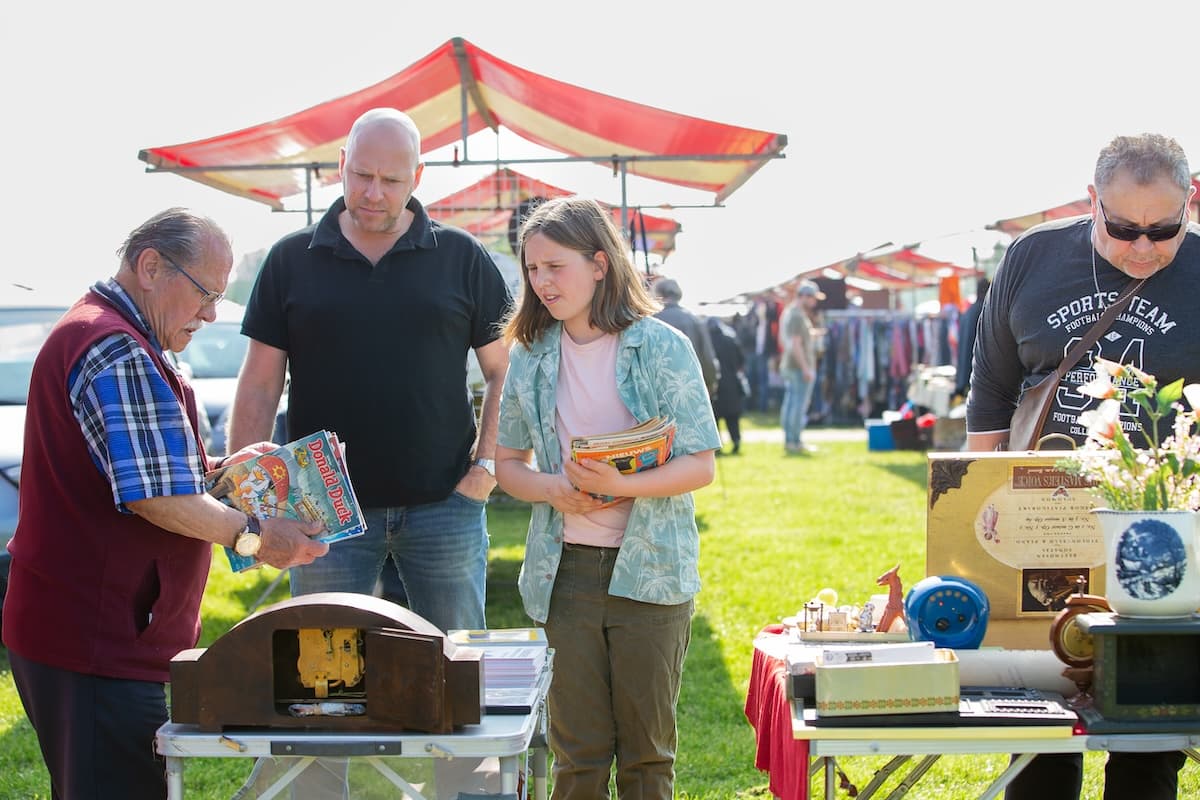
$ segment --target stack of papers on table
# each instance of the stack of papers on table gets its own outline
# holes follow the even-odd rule
[[[493,714],[529,713],[538,702],[548,666],[548,645],[543,628],[515,628],[484,630],[456,630],[447,632],[451,641],[477,648],[483,655],[482,663],[486,713]]]
[[[547,647],[530,646],[522,647],[482,648],[485,688],[508,688],[530,686],[534,684],[546,664]]]

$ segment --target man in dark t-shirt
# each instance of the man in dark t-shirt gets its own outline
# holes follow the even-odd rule
[[[1194,190],[1185,153],[1173,139],[1154,134],[1117,137],[1100,152],[1090,193],[1091,215],[1041,225],[1023,234],[1008,250],[984,301],[976,341],[967,410],[968,450],[991,450],[1006,445],[1011,419],[1021,392],[1055,370],[1065,355],[1130,283],[1147,279],[1141,289],[1088,354],[1069,369],[1060,384],[1043,433],[1063,433],[1081,444],[1088,434],[1078,415],[1099,402],[1078,390],[1095,376],[1094,359],[1098,356],[1156,375],[1164,384],[1181,377],[1189,383],[1200,381],[1200,317],[1196,313],[1200,287],[1200,229],[1189,221]],[[1183,753],[1110,753],[1106,768],[1105,798],[1175,799]],[[1082,757],[1075,755],[1038,756],[1008,787],[1008,798],[1078,798],[1081,786]],[[1145,445],[1139,429],[1130,433],[1135,445]]]
[[[663,308],[654,316],[683,332],[691,342],[701,367],[702,375],[710,395],[715,393],[720,376],[720,368],[709,332],[701,320],[680,305],[683,294],[677,280],[661,277],[653,286],[656,297],[663,303]]]
[[[292,570],[292,594],[331,591],[372,593],[388,555],[397,567],[412,610],[441,629],[485,627],[484,611],[487,546],[485,503],[495,485],[493,463],[499,396],[507,366],[507,351],[498,337],[498,325],[512,301],[504,280],[485,248],[465,232],[433,222],[412,195],[421,180],[420,135],[409,117],[393,109],[373,109],[355,121],[339,157],[344,193],[316,225],[283,238],[270,250],[248,304],[242,331],[252,339],[238,385],[229,432],[231,449],[258,438],[270,426],[286,375],[290,374],[288,432],[292,439],[323,428],[335,431],[347,447],[347,467],[369,527],[364,535],[335,544],[322,568]],[[475,353],[486,383],[478,429],[466,379],[467,351]]]

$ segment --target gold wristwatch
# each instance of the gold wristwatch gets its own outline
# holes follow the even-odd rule
[[[234,537],[233,549],[237,554],[248,557],[256,556],[261,546],[261,524],[259,519],[247,513],[245,528]]]

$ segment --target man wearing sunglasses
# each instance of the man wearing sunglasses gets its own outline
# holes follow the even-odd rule
[[[1200,286],[1200,228],[1189,222],[1194,190],[1186,156],[1176,140],[1157,134],[1115,137],[1099,154],[1093,183],[1088,189],[1092,207],[1090,215],[1045,223],[1022,234],[1009,248],[987,294],[978,325],[967,406],[968,450],[991,450],[1006,447],[1012,415],[1023,390],[1055,371],[1073,344],[1086,335],[1108,305],[1139,280],[1145,282],[1092,349],[1061,381],[1042,434],[1061,433],[1082,444],[1088,431],[1077,421],[1080,414],[1100,401],[1082,395],[1078,389],[1094,377],[1094,357],[1135,366],[1168,382],[1183,377],[1188,383],[1200,381],[1200,315],[1196,315]],[[1176,798],[1178,770],[1184,762],[1183,753],[1110,753],[1107,764],[1105,798]],[[1007,798],[1078,798],[1082,779],[1082,756],[1048,755],[1036,757],[1008,788]],[[1141,431],[1129,432],[1136,447],[1146,445]]]

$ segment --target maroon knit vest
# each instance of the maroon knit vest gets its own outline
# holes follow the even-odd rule
[[[197,436],[197,415],[193,394],[135,324],[94,290],[73,306],[57,324],[37,357],[28,401],[17,530],[8,547],[13,559],[3,615],[3,643],[21,656],[43,664],[91,675],[166,682],[172,656],[195,645],[200,633],[199,609],[211,558],[210,543],[168,532],[137,516],[117,511],[110,483],[94,464],[67,395],[68,375],[90,346],[111,333],[128,333],[146,350],[179,399]]]

